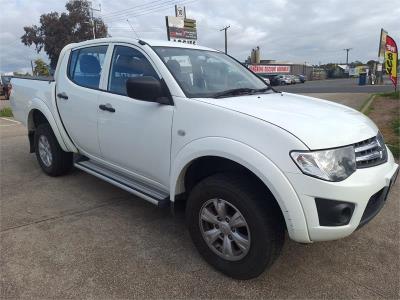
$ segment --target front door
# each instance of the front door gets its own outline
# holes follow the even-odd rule
[[[108,47],[107,45],[86,47],[72,50],[70,55],[64,58],[57,82],[56,90],[57,104],[61,119],[69,136],[80,151],[87,155],[100,156],[100,152],[97,132],[99,91],[100,80],[102,75],[103,65]]]
[[[126,90],[126,82],[128,78],[139,76],[152,76],[161,79],[146,54],[139,49],[132,46],[114,45],[108,76],[106,91],[101,92],[99,99],[100,105],[104,105],[111,109],[99,110],[98,132],[101,152],[103,159],[137,175],[138,179],[150,180],[165,187],[169,186],[170,151],[171,141],[171,131],[174,107],[128,98]]]

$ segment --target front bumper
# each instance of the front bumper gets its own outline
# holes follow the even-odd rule
[[[287,177],[293,186],[300,200],[305,215],[310,238],[313,241],[324,241],[338,239],[348,236],[358,228],[370,221],[380,210],[384,206],[387,195],[398,171],[398,166],[395,162],[392,155],[388,149],[388,162],[374,167],[359,169],[344,181],[338,182],[330,182],[321,180],[299,173],[286,173]],[[348,203],[352,208],[351,219],[344,225],[340,226],[322,226],[317,207],[316,203],[316,199],[321,199],[335,203]]]

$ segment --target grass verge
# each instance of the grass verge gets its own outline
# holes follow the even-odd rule
[[[6,107],[0,110],[0,117],[13,117],[13,115],[12,111],[10,107]]]
[[[370,117],[375,123],[378,127],[380,131],[383,135],[385,139],[386,144],[393,154],[396,159],[400,159],[400,102],[398,98],[398,92],[396,93],[388,93],[374,94],[375,97],[370,99],[374,101],[367,101],[369,105],[364,105],[362,112]]]
[[[395,99],[399,100],[400,98],[400,91],[395,91],[397,92],[386,92],[376,94],[378,95],[385,98]]]

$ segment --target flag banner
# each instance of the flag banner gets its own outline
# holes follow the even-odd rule
[[[380,41],[378,55],[379,58],[384,58],[385,52],[386,42],[386,38],[388,34],[388,32],[382,28],[381,31],[380,37]]]
[[[398,50],[397,46],[395,42],[391,37],[387,35],[386,37],[385,56],[385,68],[386,72],[389,76],[395,87],[396,89],[397,85],[397,72],[398,54]]]

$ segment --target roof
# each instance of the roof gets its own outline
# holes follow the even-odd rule
[[[150,46],[176,47],[181,48],[186,48],[202,50],[219,51],[211,48],[195,45],[176,42],[166,41],[162,40],[142,39],[131,38],[121,37],[113,37],[109,38],[105,38],[89,40],[77,43],[71,44],[70,47],[73,48],[88,45],[102,43],[129,43],[137,45],[141,40]]]

